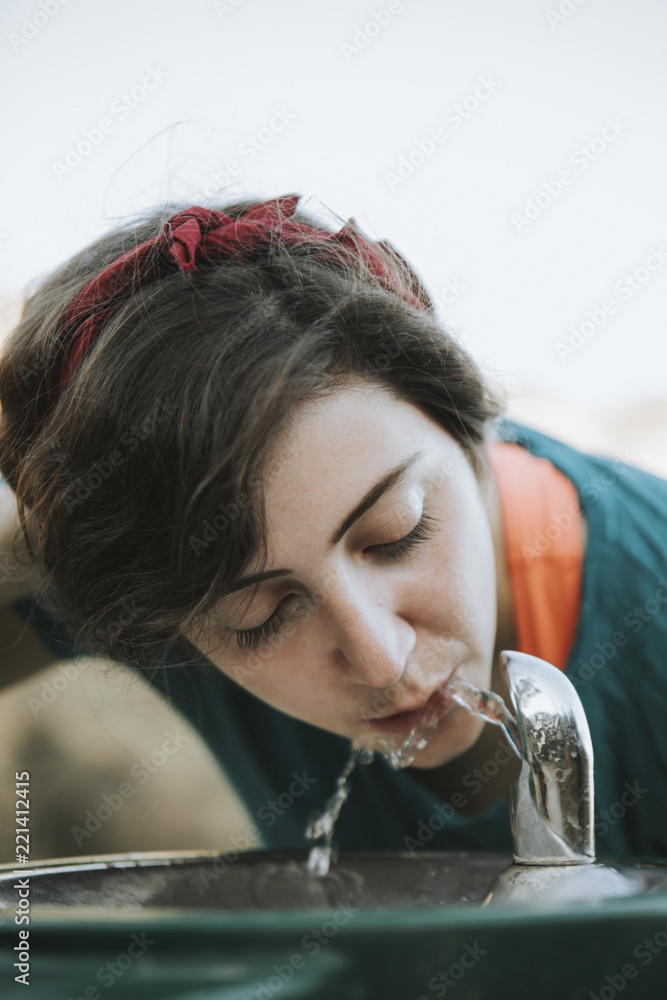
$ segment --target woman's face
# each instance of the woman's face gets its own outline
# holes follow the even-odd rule
[[[267,560],[251,567],[246,577],[261,574],[261,582],[226,596],[211,623],[203,651],[223,672],[276,709],[371,748],[400,747],[430,701],[439,721],[429,744],[416,755],[413,766],[433,767],[455,758],[475,743],[483,723],[442,693],[432,697],[454,674],[480,687],[490,687],[496,628],[496,579],[493,540],[487,508],[478,482],[462,450],[441,426],[413,405],[368,382],[356,380],[327,399],[303,405],[269,459],[265,490],[267,526]]]

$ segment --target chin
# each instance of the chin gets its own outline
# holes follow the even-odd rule
[[[424,769],[435,768],[446,764],[454,760],[473,747],[479,738],[485,725],[484,720],[473,716],[464,707],[456,706],[449,716],[439,725],[435,733],[425,748],[416,755],[411,766]]]

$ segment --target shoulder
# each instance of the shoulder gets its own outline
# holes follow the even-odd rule
[[[588,524],[590,554],[600,566],[613,564],[619,571],[624,568],[632,575],[634,570],[641,576],[647,576],[649,583],[663,580],[667,575],[667,481],[632,465],[624,457],[587,453],[543,433],[508,419],[501,419],[493,428],[494,439],[517,443],[534,454],[549,460],[572,481],[577,491],[580,505]]]

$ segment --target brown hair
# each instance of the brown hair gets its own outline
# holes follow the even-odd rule
[[[166,218],[186,206],[171,205],[100,239],[47,278],[27,300],[19,323],[4,345],[0,366],[0,471],[15,492],[25,540],[46,581],[46,592],[76,635],[79,646],[138,665],[154,666],[170,644],[183,657],[195,652],[183,635],[194,634],[264,546],[262,479],[269,451],[301,403],[327,395],[359,375],[429,413],[460,444],[478,475],[484,470],[484,427],[501,409],[469,355],[434,318],[430,300],[408,265],[387,255],[387,262],[424,304],[420,310],[384,287],[353,255],[336,265],[322,257],[317,244],[287,247],[274,238],[249,261],[223,259],[188,276],[176,271],[135,290],[119,304],[57,399],[58,377],[71,335],[62,335],[62,318],[70,302],[105,265],[159,232]],[[218,209],[237,218],[253,203],[245,201]],[[299,210],[293,219],[323,229],[322,224]]]

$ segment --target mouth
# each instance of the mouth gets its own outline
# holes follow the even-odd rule
[[[444,683],[437,688],[417,705],[383,717],[365,719],[365,723],[368,727],[376,732],[398,736],[407,736],[414,729],[418,728],[428,720],[428,725],[434,725],[445,717],[455,704],[453,694],[448,685],[457,671],[453,671]]]

